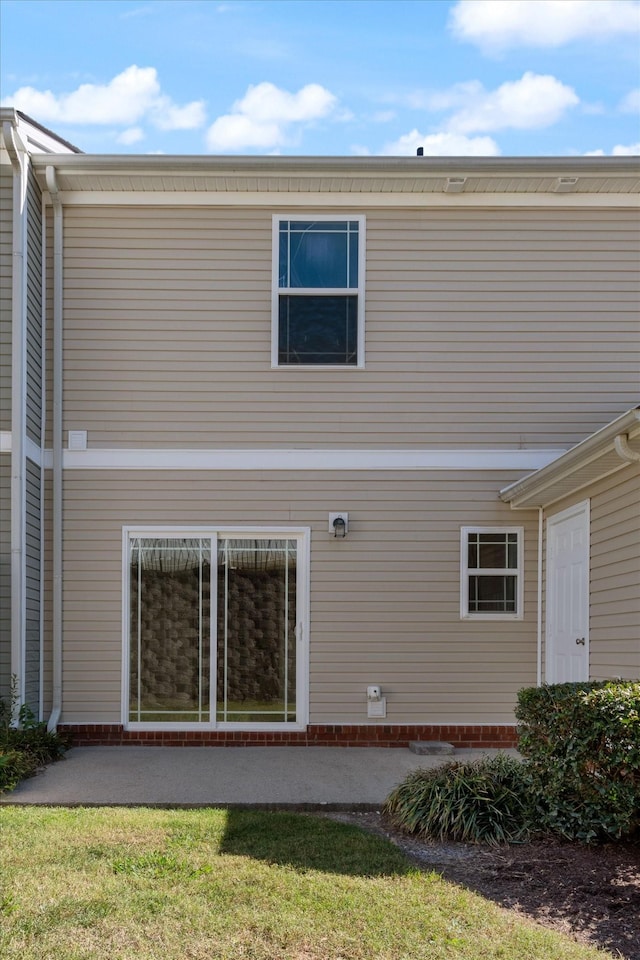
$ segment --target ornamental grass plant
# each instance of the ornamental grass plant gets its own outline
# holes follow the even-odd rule
[[[390,795],[385,802],[384,811],[396,827],[410,833],[433,840],[444,841],[480,842],[492,844],[521,841],[528,838],[532,830],[531,817],[532,813],[526,769],[520,761],[508,755],[500,754],[477,761],[452,761],[436,768],[414,771]]]

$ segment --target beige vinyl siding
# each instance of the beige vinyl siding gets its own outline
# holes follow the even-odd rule
[[[594,680],[617,676],[640,679],[640,468],[629,466],[597,486],[591,495],[591,579],[590,672]]]
[[[0,164],[0,171],[0,431],[11,431],[11,394],[12,374],[11,367],[12,345],[12,284],[13,236],[13,168],[7,164]]]
[[[25,566],[25,586],[26,596],[25,619],[25,701],[37,717],[39,713],[40,685],[41,627],[40,618],[41,592],[41,470],[28,458],[26,462],[25,491],[26,495]]]
[[[640,469],[631,465],[555,504],[545,514],[550,517],[584,500],[590,500],[590,678],[595,680],[615,677],[640,678]]]
[[[636,402],[638,379],[637,217],[632,210],[371,210],[366,220],[366,369],[271,368],[271,213],[283,210],[69,207],[65,212],[65,428],[88,429],[90,446],[249,447],[261,446],[478,447],[568,447]]]
[[[227,473],[145,471],[67,471],[65,476],[64,541],[64,720],[68,722],[120,722],[122,621],[122,526],[127,525],[272,525],[311,526],[310,722],[367,723],[366,685],[380,683],[387,698],[387,722],[511,723],[517,689],[536,682],[536,513],[519,514],[516,523],[525,525],[525,616],[523,621],[462,622],[460,618],[460,528],[464,525],[514,525],[514,514],[496,497],[496,491],[518,476],[504,473],[313,472]],[[350,531],[345,541],[337,541],[327,533],[328,513],[349,510]]]
[[[11,474],[10,455],[0,455],[0,698],[6,698],[10,691],[11,663],[11,547],[10,537],[11,515]]]
[[[26,349],[26,435],[40,446],[42,413],[42,235],[41,194],[33,173],[29,168],[27,196],[27,256],[28,260],[27,273],[26,306],[27,326]]]

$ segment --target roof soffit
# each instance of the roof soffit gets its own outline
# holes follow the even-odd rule
[[[585,195],[640,195],[640,165],[631,158],[518,159],[454,158],[445,161],[431,158],[297,158],[124,156],[70,155],[65,157],[34,156],[34,168],[44,188],[44,170],[48,162],[56,167],[59,190],[67,192],[205,193],[266,193],[339,194],[446,195],[447,202],[463,203],[481,195],[547,195],[555,204],[571,203]],[[465,177],[464,190],[452,196],[446,190],[451,177]],[[567,178],[578,178],[570,193],[557,192],[558,181]]]

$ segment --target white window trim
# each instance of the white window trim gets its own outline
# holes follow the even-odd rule
[[[513,621],[522,620],[524,615],[523,599],[524,595],[524,526],[509,526],[494,525],[490,526],[461,526],[460,550],[461,570],[460,617],[463,620],[486,621]],[[516,576],[516,613],[501,613],[495,612],[481,613],[469,611],[469,595],[468,580],[470,571],[468,565],[468,535],[478,533],[485,533],[518,534],[517,569],[483,570],[486,575],[498,575],[502,574]]]
[[[125,730],[138,731],[291,731],[305,731],[309,723],[309,635],[310,613],[309,579],[310,563],[310,527],[258,526],[137,526],[122,527],[122,658],[121,681],[121,721]],[[129,614],[130,594],[129,566],[131,542],[136,537],[178,538],[209,537],[215,540],[220,535],[235,538],[267,539],[276,536],[298,540],[298,566],[297,581],[298,601],[296,694],[297,722],[254,723],[219,722],[214,719],[202,722],[138,722],[129,720],[130,618]],[[211,692],[216,690],[215,666],[216,658],[211,656]],[[212,631],[217,621],[213,608],[210,619]],[[213,699],[211,714],[215,717],[215,704]],[[216,639],[212,635],[212,649]]]
[[[301,212],[273,214],[272,223],[272,331],[271,368],[281,370],[356,370],[363,369],[365,365],[365,276],[366,254],[366,217],[362,215],[353,215],[340,212],[333,214],[321,214]],[[358,264],[358,285],[348,291],[353,295],[357,295],[357,363],[353,365],[329,364],[282,364],[278,363],[279,349],[279,297],[281,292],[279,286],[279,231],[281,221],[357,221],[359,225]],[[327,287],[321,291],[328,296],[333,292],[343,294],[345,290],[333,291]],[[317,288],[313,288],[306,293],[317,293]],[[301,289],[295,291],[303,296],[305,291]]]

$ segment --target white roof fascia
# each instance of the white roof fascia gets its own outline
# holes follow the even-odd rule
[[[561,455],[550,464],[528,476],[504,488],[499,494],[501,500],[511,504],[512,509],[531,509],[548,506],[557,499],[570,495],[571,491],[563,491],[561,497],[557,497],[554,490],[561,481],[569,479],[580,470],[607,454],[615,453],[615,440],[617,436],[625,435],[630,439],[640,438],[640,406],[631,409],[624,414]],[[585,485],[576,477],[576,490]],[[620,468],[628,462],[620,458]],[[611,472],[610,468],[603,471],[603,476]]]
[[[9,122],[18,133],[25,146],[25,151],[31,155],[38,154],[69,154],[76,155],[80,153],[79,149],[23,113],[13,108],[0,108],[0,125],[5,122]]]
[[[161,203],[173,199],[185,203],[209,203],[212,195],[238,202],[268,199],[280,203],[288,194],[303,201],[305,196],[341,197],[354,204],[388,196],[395,205],[423,203],[488,206],[494,203],[529,205],[534,201],[550,205],[637,206],[640,202],[640,164],[633,158],[506,158],[447,158],[259,157],[136,155],[66,155],[47,158],[57,171],[61,194],[67,202],[80,202],[81,191],[104,197],[106,202],[125,202],[142,197],[145,203]],[[558,179],[576,179],[576,190],[567,195],[554,192]],[[451,178],[465,178],[466,191],[455,195],[446,192]],[[34,168],[44,190],[45,157],[33,156]]]

